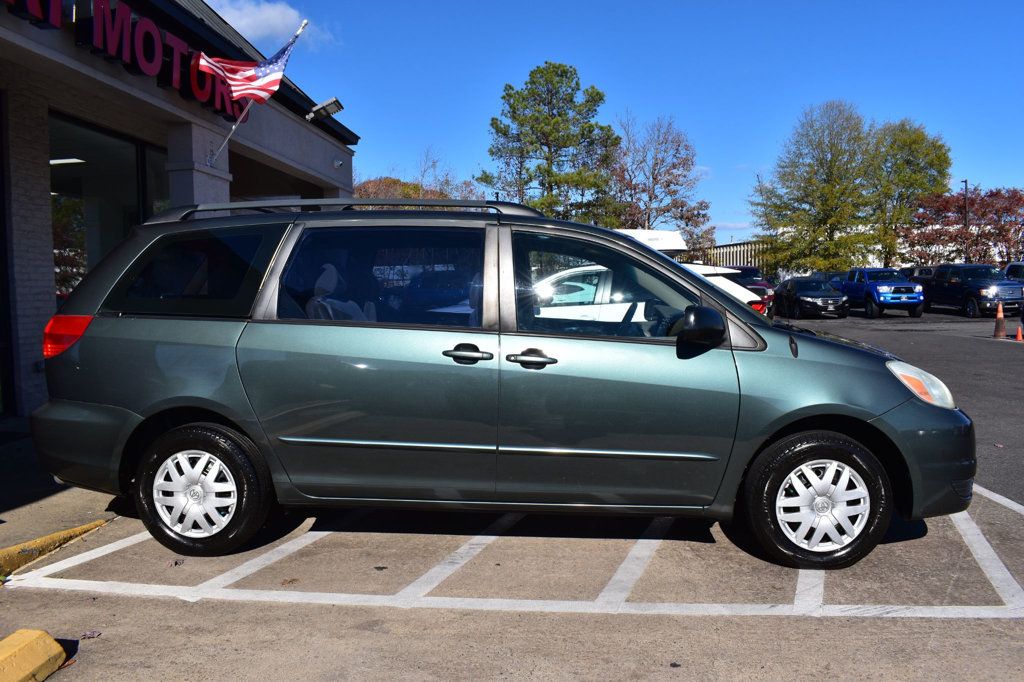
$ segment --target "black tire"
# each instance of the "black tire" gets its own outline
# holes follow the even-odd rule
[[[754,461],[746,478],[743,491],[743,504],[752,533],[766,553],[775,561],[788,566],[818,569],[835,569],[851,565],[867,555],[884,536],[889,526],[893,510],[892,489],[887,473],[876,457],[860,443],[844,435],[829,431],[807,431],[789,436],[769,446]],[[853,540],[833,551],[817,552],[800,546],[786,535],[776,513],[776,501],[780,488],[787,483],[789,475],[802,465],[816,460],[831,460],[847,465],[862,478],[869,497],[869,509],[865,523]]]
[[[880,316],[882,311],[881,307],[877,305],[871,297],[867,297],[864,304],[865,316],[870,319],[874,319]]]
[[[964,316],[971,319],[975,319],[981,316],[981,310],[977,300],[973,297],[968,297],[964,302],[962,311]]]
[[[923,304],[923,308],[924,312],[928,313],[932,311],[931,301],[925,300]]]
[[[237,549],[253,537],[263,525],[275,501],[269,469],[252,442],[242,434],[220,425],[209,423],[196,423],[175,428],[165,433],[154,442],[142,457],[137,474],[134,495],[137,510],[146,527],[156,540],[168,548],[180,554],[192,556],[214,556],[227,554]],[[171,456],[188,450],[197,450],[215,456],[230,473],[236,489],[235,503],[229,519],[222,529],[205,537],[189,537],[171,528],[161,517],[154,499],[154,481],[161,466]],[[186,506],[178,518],[183,517]]]
[[[919,318],[923,316],[924,310],[925,303],[922,303],[909,309],[908,312],[909,316],[913,318]]]

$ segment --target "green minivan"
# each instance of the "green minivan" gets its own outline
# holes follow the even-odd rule
[[[43,346],[50,400],[31,417],[36,451],[52,473],[69,484],[132,497],[153,537],[180,554],[211,555],[233,552],[256,534],[274,506],[360,506],[677,515],[746,522],[768,555],[782,564],[815,568],[845,567],[867,554],[883,538],[894,512],[912,519],[957,512],[970,504],[976,463],[973,426],[939,379],[883,351],[766,319],[669,258],[616,231],[546,218],[532,208],[501,202],[418,201],[402,210],[391,200],[312,199],[206,205],[169,211],[138,228],[83,280],[45,330]]]

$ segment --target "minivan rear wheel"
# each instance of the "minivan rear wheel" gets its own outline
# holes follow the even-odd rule
[[[148,530],[163,545],[180,554],[195,556],[210,556],[230,553],[252,538],[264,523],[273,500],[269,471],[249,440],[234,430],[216,424],[198,423],[175,428],[165,433],[153,443],[143,456],[139,466],[134,494],[137,509]]]
[[[744,504],[753,534],[771,558],[785,565],[805,568],[828,569],[849,566],[867,555],[880,541],[888,528],[893,508],[891,485],[885,470],[876,457],[860,443],[839,433],[827,431],[809,431],[787,437],[766,448],[750,467],[744,490]]]

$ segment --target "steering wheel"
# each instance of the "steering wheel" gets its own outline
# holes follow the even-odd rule
[[[634,301],[629,306],[622,320],[616,329],[615,336],[626,336],[632,322],[632,320],[638,306],[638,302]]]

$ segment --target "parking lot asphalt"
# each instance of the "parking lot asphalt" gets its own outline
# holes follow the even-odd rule
[[[363,510],[288,513],[241,552],[223,558],[179,557],[150,538],[131,512],[19,571],[0,591],[0,634],[19,628],[44,628],[75,651],[74,664],[53,679],[246,679],[635,678],[709,679],[742,678],[1024,678],[1024,508],[1020,482],[1022,450],[1012,387],[1024,346],[991,340],[992,320],[970,321],[943,314],[914,319],[889,314],[883,319],[811,320],[797,324],[881,346],[943,378],[978,426],[980,491],[968,512],[914,523],[895,521],[882,545],[849,569],[824,573],[783,568],[764,560],[742,528],[686,519]],[[59,517],[65,490],[35,502]],[[110,497],[73,490],[92,499],[91,508],[108,509]],[[14,507],[3,517],[25,520],[27,511]]]

